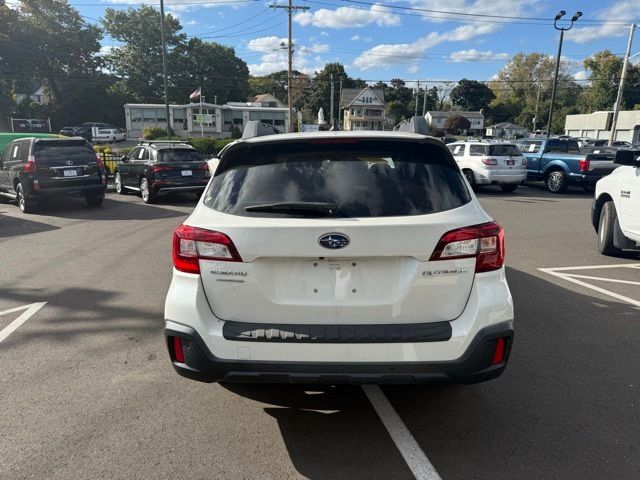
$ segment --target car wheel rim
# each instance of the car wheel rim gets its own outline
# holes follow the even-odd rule
[[[122,190],[121,181],[119,174],[117,174],[114,181],[115,183],[116,190],[119,194]]]
[[[553,192],[558,191],[561,187],[562,183],[562,179],[561,175],[554,173],[549,176],[549,186],[550,190],[555,191]]]
[[[146,180],[142,180],[140,188],[142,197],[145,201],[148,200],[149,196],[148,185]]]
[[[472,175],[468,172],[465,172],[465,176],[467,180],[470,184],[472,184],[474,179]]]
[[[24,197],[21,193],[20,190],[17,195],[18,197],[18,204],[20,209],[23,210],[24,210],[25,206],[25,201]]]

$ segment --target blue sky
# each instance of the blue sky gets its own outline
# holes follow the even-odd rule
[[[579,9],[584,15],[565,36],[563,56],[573,63],[577,79],[584,80],[581,61],[596,51],[608,49],[622,56],[626,47],[628,31],[623,25],[640,17],[640,0],[587,1],[513,0],[399,0],[380,2],[361,0],[298,0],[293,3],[310,9],[294,15],[293,29],[296,48],[294,68],[310,73],[327,63],[337,61],[345,64],[349,75],[372,81],[399,78],[407,80],[458,80],[462,78],[488,80],[500,70],[512,55],[518,52],[540,52],[555,56],[559,32],[554,30],[551,20],[560,9],[567,11],[566,19]],[[250,0],[165,0],[166,10],[179,18],[187,34],[234,47],[237,55],[247,62],[253,75],[261,75],[284,69],[286,65],[286,54],[281,47],[287,36],[286,16],[283,10],[268,9],[269,2]],[[100,18],[108,7],[120,9],[145,3],[158,5],[160,0],[71,0],[72,4],[86,17]],[[640,32],[637,32],[632,53],[640,51]],[[106,49],[116,43],[106,37],[103,42]]]

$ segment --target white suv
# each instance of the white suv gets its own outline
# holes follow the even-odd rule
[[[512,192],[522,183],[526,180],[526,173],[527,161],[515,144],[507,142],[467,141],[451,143],[447,145],[470,185],[473,189],[478,185],[498,184],[503,191]]]
[[[166,337],[172,364],[180,375],[206,382],[381,383],[423,383],[439,378],[470,384],[499,376],[506,366],[513,339],[513,305],[504,270],[504,231],[481,207],[445,146],[435,139],[417,134],[361,131],[273,135],[238,141],[226,147],[205,193],[189,218],[173,232],[173,278],[165,303]]]
[[[624,249],[633,249],[640,250],[640,151],[626,150],[619,150],[616,154],[614,163],[621,165],[610,174],[596,182],[595,197],[592,208],[592,223],[598,234],[598,249],[600,253],[607,255],[620,255]]]

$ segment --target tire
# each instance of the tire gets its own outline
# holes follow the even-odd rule
[[[25,199],[24,190],[20,182],[16,188],[16,202],[21,211],[26,214],[35,212],[36,207],[36,203],[26,198]]]
[[[87,204],[91,207],[100,207],[102,204],[104,199],[104,195],[86,195],[85,198]]]
[[[619,256],[623,251],[614,245],[614,233],[617,220],[617,215],[613,201],[609,200],[601,208],[598,230],[598,250],[601,254],[609,256]]]
[[[555,170],[548,173],[546,177],[545,182],[547,188],[549,192],[558,194],[563,193],[567,190],[568,186],[568,180],[567,176],[563,171],[559,170]]]
[[[118,194],[123,195],[127,195],[128,193],[127,189],[124,186],[119,172],[116,172],[115,175],[114,179],[115,189]]]
[[[501,184],[500,187],[504,192],[508,192],[509,193],[513,192],[517,189],[519,185],[517,184]]]
[[[466,169],[464,171],[463,169],[463,174],[474,192],[476,189],[476,185],[475,178],[473,172],[473,171]]]
[[[140,182],[140,190],[141,196],[143,200],[146,204],[154,204],[157,200],[157,196],[150,187],[146,178],[142,178]]]

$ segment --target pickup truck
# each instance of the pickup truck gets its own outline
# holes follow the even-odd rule
[[[593,191],[596,182],[613,171],[616,167],[613,163],[614,154],[609,151],[594,149],[587,151],[581,151],[576,140],[572,139],[546,138],[517,139],[516,143],[527,160],[527,181],[543,180],[551,193],[562,193],[566,191],[569,185],[579,185],[589,192]]]
[[[621,150],[616,153],[614,162],[618,168],[611,174],[597,182],[595,190],[595,196],[592,207],[592,223],[598,235],[598,251],[605,255],[619,255],[624,250],[628,249],[640,251],[640,150]]]

